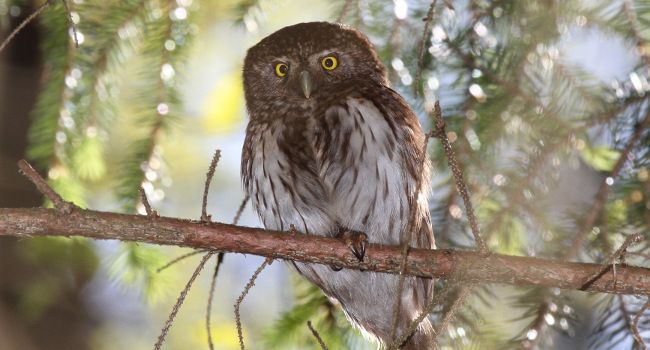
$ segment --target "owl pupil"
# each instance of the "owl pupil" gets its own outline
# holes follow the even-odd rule
[[[284,65],[282,65],[279,67],[279,71],[284,74],[286,74],[288,70],[288,66]]]
[[[331,58],[327,58],[325,62],[325,64],[328,68],[333,66],[333,60]]]

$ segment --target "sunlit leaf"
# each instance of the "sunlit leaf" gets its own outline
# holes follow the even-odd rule
[[[616,163],[621,153],[607,146],[597,146],[595,147],[585,147],[581,152],[582,159],[588,164],[595,169],[601,171],[611,171]]]

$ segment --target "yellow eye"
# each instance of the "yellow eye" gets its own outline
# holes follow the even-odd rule
[[[278,77],[285,77],[289,69],[288,65],[284,63],[277,63],[275,67],[275,72]]]
[[[324,58],[323,58],[321,62],[323,68],[327,70],[332,70],[336,68],[338,64],[337,59],[333,56],[328,56]]]

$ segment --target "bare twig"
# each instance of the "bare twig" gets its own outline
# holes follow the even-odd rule
[[[152,208],[149,202],[145,191],[144,188],[140,187],[139,190],[141,201],[145,209],[147,216],[148,217],[153,219],[159,217],[159,216],[156,210],[152,209]]]
[[[74,41],[75,45],[75,47],[79,48],[79,42],[77,32],[78,32],[72,16],[71,8],[69,7],[68,0],[61,0],[63,4],[66,11],[70,27],[71,27]],[[53,0],[48,0],[51,1]]]
[[[207,251],[203,249],[186,253],[171,260],[169,262],[157,269],[158,273],[185,259],[193,256],[199,254],[204,253]],[[235,225],[238,223],[242,213],[249,199],[247,194],[242,201],[235,215],[232,223]],[[219,254],[224,254],[220,252]]]
[[[605,178],[601,183],[592,205],[588,213],[570,247],[564,255],[565,260],[575,257],[578,253],[582,244],[592,230],[606,203],[610,187]],[[635,126],[635,129],[620,154],[619,158],[611,171],[607,176],[615,179],[619,175],[624,165],[627,161],[628,157],[643,134],[643,132],[650,124],[650,110],[645,117],[640,123]]]
[[[218,275],[219,269],[222,263],[224,258],[224,253],[220,251],[217,255],[217,260],[211,282],[211,286],[209,294],[206,315],[206,327],[208,331],[208,342],[210,350],[213,350],[214,347],[210,330],[211,329],[210,322],[210,317],[215,291],[216,282]],[[249,197],[250,196],[246,195],[239,207],[233,219],[233,225],[237,224],[241,216],[243,210],[248,201]]]
[[[417,68],[415,78],[414,91],[417,97],[421,91],[419,87],[421,83],[422,77],[423,63],[426,41],[430,29],[437,0],[433,0],[430,6],[425,19],[424,20],[424,26],[422,35],[419,46]]]
[[[250,198],[248,194],[246,194],[246,195],[242,201],[237,211],[233,220],[233,225],[237,225],[245,207],[248,202],[249,198]]]
[[[307,325],[309,329],[314,336],[318,342],[322,350],[329,350],[317,331],[312,325],[311,321],[307,321]]]
[[[175,258],[169,261],[169,262],[162,266],[157,269],[156,272],[159,273],[165,270],[175,264],[187,258],[206,252],[207,251],[202,249],[200,250],[196,250],[186,253]]]
[[[18,25],[0,45],[0,52],[2,52],[5,48],[15,37],[23,28],[31,22],[37,17],[48,7],[53,4],[54,1],[50,0],[51,1],[46,1],[41,5],[29,16]]]
[[[216,282],[219,271],[221,265],[223,260],[224,254],[220,252],[217,256],[215,267],[212,277],[210,288],[208,301],[206,313],[206,326],[208,341],[209,349],[212,350],[214,349],[214,345],[212,340],[211,323],[211,313],[213,300],[214,298]]]
[[[181,292],[162,330],[154,347],[155,350],[160,350],[164,342],[170,328],[171,327],[176,316],[186,298],[187,294],[191,288],[192,285],[200,273],[206,263],[213,253],[214,252],[208,252],[202,259],[189,280],[186,284],[184,288]]]
[[[643,236],[640,234],[635,234],[626,238],[623,244],[612,254],[609,257],[602,267],[602,269],[593,274],[585,283],[581,289],[585,289],[595,282],[599,278],[611,267],[613,270],[615,277],[616,275],[616,269],[615,265],[617,259],[623,259],[627,249],[631,244],[635,244],[640,242],[643,240]],[[616,285],[616,278],[614,282]]]
[[[643,350],[648,350],[644,340],[639,331],[638,326],[640,319],[646,310],[650,309],[650,297],[637,313],[632,322],[632,330],[635,341],[640,347]]]
[[[420,171],[416,180],[413,196],[410,205],[410,215],[406,234],[402,236],[401,251],[401,257],[400,274],[392,311],[390,339],[394,339],[397,329],[399,314],[401,307],[402,294],[406,277],[405,272],[410,245],[414,232],[419,231],[421,223],[418,220],[418,204],[424,176],[427,157],[427,148],[429,140],[432,136],[431,132],[425,134],[421,154],[421,158],[419,162],[420,167]]]
[[[646,65],[646,67],[650,68],[650,54],[647,50],[646,44],[641,33],[639,29],[639,25],[636,14],[633,9],[630,0],[623,0],[623,4],[624,12],[627,18],[630,23],[630,30],[636,42],[637,50],[642,59]]]
[[[23,159],[18,162],[18,166],[21,174],[25,176],[35,185],[38,190],[50,200],[58,211],[64,214],[70,214],[77,207],[72,203],[63,200],[61,196],[49,186],[49,185],[26,160]]]
[[[446,154],[449,166],[454,176],[457,189],[463,200],[466,209],[467,215],[475,241],[479,250],[484,253],[487,253],[488,249],[481,237],[480,230],[473,208],[467,187],[463,179],[463,173],[456,159],[452,148],[447,136],[445,122],[442,115],[439,102],[436,102],[434,110],[434,116],[436,120],[436,129],[434,136],[440,139]]]
[[[449,324],[454,318],[457,312],[462,306],[466,299],[469,295],[473,286],[461,286],[459,291],[446,313],[444,314],[442,319],[437,330],[434,334],[434,338],[437,343],[437,338],[446,330]]]
[[[341,23],[341,22],[345,16],[352,2],[352,0],[345,0],[345,3],[339,15],[336,20],[337,23]]]
[[[422,321],[430,315],[435,307],[440,301],[443,297],[444,293],[438,293],[433,296],[429,301],[418,317],[414,320],[398,338],[390,345],[387,348],[391,350],[393,349],[397,349],[404,344],[415,331]]]
[[[207,201],[209,190],[210,184],[214,175],[216,168],[221,156],[221,151],[217,149],[214,154],[207,173],[206,178],[203,195],[201,221],[207,222],[211,222],[211,216],[207,214]]]
[[[267,258],[256,270],[251,277],[248,282],[241,294],[238,298],[234,306],[235,308],[235,316],[239,342],[241,350],[245,349],[243,338],[242,326],[241,321],[240,308],[241,304],[246,296],[250,290],[254,285],[257,278],[264,268],[272,263],[274,259]]]

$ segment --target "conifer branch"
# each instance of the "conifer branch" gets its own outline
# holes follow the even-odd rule
[[[78,209],[69,215],[63,215],[54,209],[38,208],[0,208],[0,236],[12,236],[24,238],[42,236],[79,236],[91,238],[129,241],[251,254],[292,261],[333,265],[345,268],[398,274],[400,270],[401,256],[401,247],[369,244],[364,262],[360,262],[350,252],[348,247],[338,239],[308,235],[292,235],[282,232],[217,223],[206,224],[196,221],[163,217],[153,220],[141,215],[130,215]],[[590,276],[602,269],[602,264],[565,262],[529,257],[514,256],[445,249],[410,249],[405,274],[420,277],[450,278],[460,274],[463,281],[477,283],[500,283],[524,286],[539,286],[578,290]],[[650,294],[650,269],[622,264],[617,267],[617,276],[609,269],[583,291],[622,294]]]

